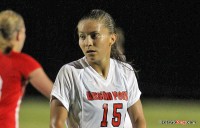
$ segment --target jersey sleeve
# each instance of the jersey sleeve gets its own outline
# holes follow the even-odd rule
[[[68,66],[63,66],[58,73],[55,81],[53,87],[51,94],[50,103],[51,101],[53,96],[59,100],[68,111],[69,111],[70,98],[70,94],[71,86],[72,83],[70,83],[70,70]]]
[[[128,77],[128,98],[129,96],[128,105],[127,104],[128,108],[131,106],[140,99],[141,91],[139,89],[137,79],[133,70],[131,71],[129,71],[128,74],[127,79]]]
[[[22,56],[20,57],[24,58],[20,60],[22,60],[21,64],[22,66],[23,74],[27,79],[29,75],[32,71],[33,71],[39,68],[41,68],[41,66],[38,61],[37,61],[32,57],[26,54],[22,54]]]

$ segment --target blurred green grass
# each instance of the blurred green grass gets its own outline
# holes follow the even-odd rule
[[[50,112],[49,100],[42,97],[29,97],[22,100],[19,116],[19,128],[49,128]]]
[[[142,99],[143,107],[148,128],[200,128],[200,101],[196,100],[191,100],[159,99]],[[38,97],[34,98],[33,97],[29,97],[24,99],[21,105],[20,116],[20,128],[48,128],[49,126],[49,102],[47,99]],[[190,121],[194,121],[197,123],[195,124],[185,124],[187,125],[179,124],[162,124],[159,122],[164,121],[173,121],[171,120]]]
[[[189,100],[165,99],[156,99],[158,100],[152,99],[145,99],[141,102],[143,102],[143,107],[148,128],[200,128],[200,101],[194,100]],[[187,125],[179,124],[161,124],[161,121],[178,121],[176,120],[183,121],[194,121],[197,123],[195,124],[185,124]]]

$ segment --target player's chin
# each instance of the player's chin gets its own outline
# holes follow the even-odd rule
[[[93,63],[97,61],[97,60],[95,56],[86,56],[86,58],[88,62],[92,62]]]

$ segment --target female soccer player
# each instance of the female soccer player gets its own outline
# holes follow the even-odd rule
[[[21,100],[25,90],[27,83],[29,82],[40,92],[47,97],[49,97],[53,84],[46,74],[40,64],[33,58],[25,53],[21,53],[24,43],[26,37],[25,30],[25,26],[24,21],[21,15],[11,10],[7,10],[0,12],[0,82],[0,128],[18,128],[18,114]]]
[[[140,99],[141,92],[138,87],[136,76],[132,67],[124,61],[124,56],[119,50],[117,36],[117,30],[113,18],[106,12],[102,10],[92,10],[89,14],[82,18],[78,23],[77,27],[79,39],[79,45],[85,56],[77,61],[74,61],[63,66],[60,70],[58,74],[51,93],[51,101],[50,124],[50,128],[63,128],[63,127],[67,118],[67,126],[75,128],[110,128],[114,127],[123,128],[127,111],[128,111],[132,124],[135,128],[146,128],[146,124]]]

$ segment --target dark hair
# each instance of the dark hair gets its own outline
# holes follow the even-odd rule
[[[122,62],[126,62],[126,58],[123,52],[124,36],[124,34],[121,28],[117,27],[116,26],[116,25],[112,17],[111,16],[111,15],[104,11],[99,9],[95,9],[88,12],[90,13],[84,16],[84,17],[80,19],[79,24],[82,20],[91,19],[96,20],[102,22],[107,29],[108,29],[110,33],[115,33],[117,35],[117,39],[115,43],[112,45],[111,50],[111,58],[118,60]]]

